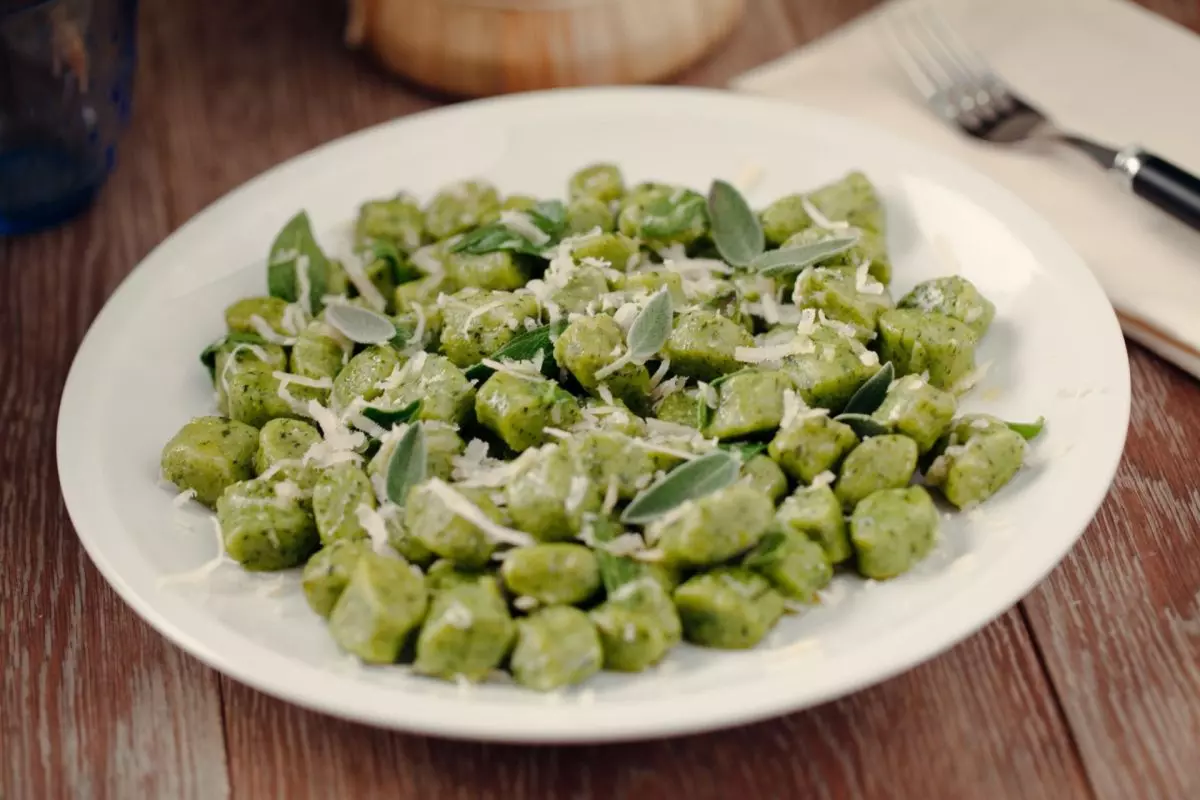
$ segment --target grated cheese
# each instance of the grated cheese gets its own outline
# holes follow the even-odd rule
[[[551,237],[535,225],[529,215],[524,212],[516,210],[505,210],[500,212],[500,223],[514,233],[525,238],[536,247],[542,247],[550,242]]]
[[[173,507],[177,508],[181,508],[197,496],[195,489],[189,489],[179,492],[173,499],[172,502]]]
[[[836,476],[831,470],[826,470],[814,476],[810,485],[814,487],[827,486],[832,484],[836,480]]]
[[[816,225],[827,230],[845,230],[851,227],[848,221],[833,221],[828,218],[810,201],[808,197],[801,197],[802,207]]]
[[[495,542],[509,544],[515,546],[530,546],[536,543],[535,539],[527,533],[503,526],[495,522],[469,500],[439,478],[430,478],[426,485],[454,514],[474,525]]]
[[[271,343],[287,346],[296,344],[296,338],[283,335],[274,330],[271,326],[264,318],[257,314],[254,314],[249,317],[249,321],[255,332],[265,340]]]
[[[341,260],[348,278],[358,291],[360,296],[377,312],[382,312],[386,309],[387,301],[366,274],[358,258],[351,254]]]

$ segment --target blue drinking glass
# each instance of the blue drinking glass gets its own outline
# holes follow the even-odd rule
[[[128,123],[136,52],[135,40],[137,0],[0,0],[0,236],[32,232],[67,220],[89,206],[115,163],[117,139]]]

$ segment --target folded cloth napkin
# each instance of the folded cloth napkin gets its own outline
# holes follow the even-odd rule
[[[943,0],[893,0],[827,37],[732,81],[734,89],[784,98],[860,118],[967,162],[1007,187],[1046,217],[1086,260],[1118,312],[1125,334],[1200,378],[1200,235],[1129,193],[1100,168],[1065,147],[1003,148],[974,140],[944,125],[924,106],[886,47],[884,24],[919,9],[936,9],[1006,80],[1064,126],[1119,148],[1135,143],[1200,175],[1200,96],[1195,85],[1200,72],[1200,37],[1125,0]]]

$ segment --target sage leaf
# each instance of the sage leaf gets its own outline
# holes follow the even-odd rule
[[[779,531],[769,531],[743,559],[742,566],[753,569],[757,569],[769,566],[777,560],[780,550],[787,541],[786,535]]]
[[[551,243],[556,243],[565,231],[567,226],[567,209],[564,203],[558,200],[545,200],[536,203],[525,212],[537,227],[551,237]]]
[[[390,318],[373,311],[342,303],[327,306],[325,313],[326,321],[352,341],[362,344],[381,344],[389,341],[397,335],[396,326]]]
[[[296,303],[304,293],[305,279],[300,278],[299,271],[303,269],[307,284],[307,293],[310,314],[318,314],[323,304],[322,297],[326,294],[331,267],[327,258],[315,240],[307,212],[301,211],[296,215],[279,231],[270,249],[267,274],[269,295]]]
[[[404,505],[410,489],[423,481],[426,476],[426,444],[422,424],[411,424],[396,446],[389,461],[386,478],[386,492],[388,500],[400,507]]]
[[[386,409],[369,405],[362,409],[363,416],[382,427],[389,430],[397,424],[406,423],[414,419],[421,409],[421,401],[417,400],[399,409]]]
[[[834,237],[798,247],[767,251],[758,256],[748,266],[763,276],[777,278],[791,276],[814,264],[850,249],[858,242],[860,236],[856,233],[852,235]]]
[[[861,438],[865,438],[889,434],[891,431],[890,427],[865,414],[849,413],[844,413],[835,417],[834,419],[847,425]]]
[[[869,415],[879,408],[886,396],[890,385],[894,379],[894,365],[889,361],[869,379],[853,394],[843,410],[843,414],[852,414]]]
[[[388,264],[398,285],[416,280],[423,276],[422,272],[413,266],[405,254],[391,241],[375,239],[370,242],[370,255],[373,261],[383,260]]]
[[[739,191],[733,185],[721,180],[716,180],[711,185],[707,200],[707,204],[713,242],[718,252],[725,261],[734,266],[745,267],[764,252],[765,236],[759,220]]]
[[[627,356],[630,361],[641,364],[655,355],[665,344],[670,336],[673,318],[673,310],[671,296],[665,287],[657,292],[642,309],[634,320],[627,335],[628,351]]]
[[[1037,437],[1045,427],[1045,416],[1040,416],[1034,423],[1019,423],[1009,422],[1005,423],[1010,429],[1018,433],[1026,440],[1031,440]]]
[[[216,360],[219,353],[226,344],[252,344],[262,346],[268,343],[257,333],[231,332],[222,336],[210,344],[201,352],[199,359],[208,371],[211,379],[215,380]]]
[[[627,524],[645,524],[659,517],[688,501],[699,498],[729,486],[738,479],[741,463],[737,456],[724,450],[716,449],[705,455],[680,465],[658,481],[639,493],[621,515],[621,521]]]
[[[501,361],[520,361],[534,359],[539,352],[543,354],[542,373],[547,377],[554,377],[558,369],[553,353],[554,342],[567,326],[568,322],[564,319],[519,335],[491,355],[488,360]],[[493,374],[493,369],[481,363],[467,368],[464,372],[469,380],[485,380]]]
[[[725,442],[718,445],[720,449],[736,454],[740,458],[743,463],[764,452],[767,448],[767,444],[763,442]]]
[[[643,565],[631,558],[624,556],[617,556],[603,550],[599,549],[594,551],[599,567],[601,580],[607,594],[611,595],[620,587],[642,577],[645,573]]]

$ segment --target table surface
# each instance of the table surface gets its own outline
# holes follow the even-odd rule
[[[332,1],[295,6],[291,0],[181,0],[143,4],[141,63],[132,125],[118,167],[95,209],[55,232],[0,242],[0,420],[0,669],[0,798],[268,797],[519,798],[706,797],[1135,798],[1200,798],[1200,460],[1188,440],[1200,426],[1200,383],[1134,345],[1130,346],[1134,403],[1127,448],[1111,492],[1087,532],[1065,561],[1019,605],[947,654],[886,683],[815,709],[736,730],[656,742],[576,748],[498,746],[449,742],[379,731],[300,710],[224,678],[166,642],[120,601],[85,557],[65,513],[56,478],[54,434],[57,402],[74,351],[106,298],[142,256],[194,213],[254,175],[295,154],[351,131],[444,102],[380,74],[368,61],[345,51],[340,40],[343,5]],[[751,0],[745,21],[719,51],[678,78],[683,83],[714,85],[820,35],[875,4],[873,0]],[[1200,31],[1200,0],[1143,0],[1144,5]]]

